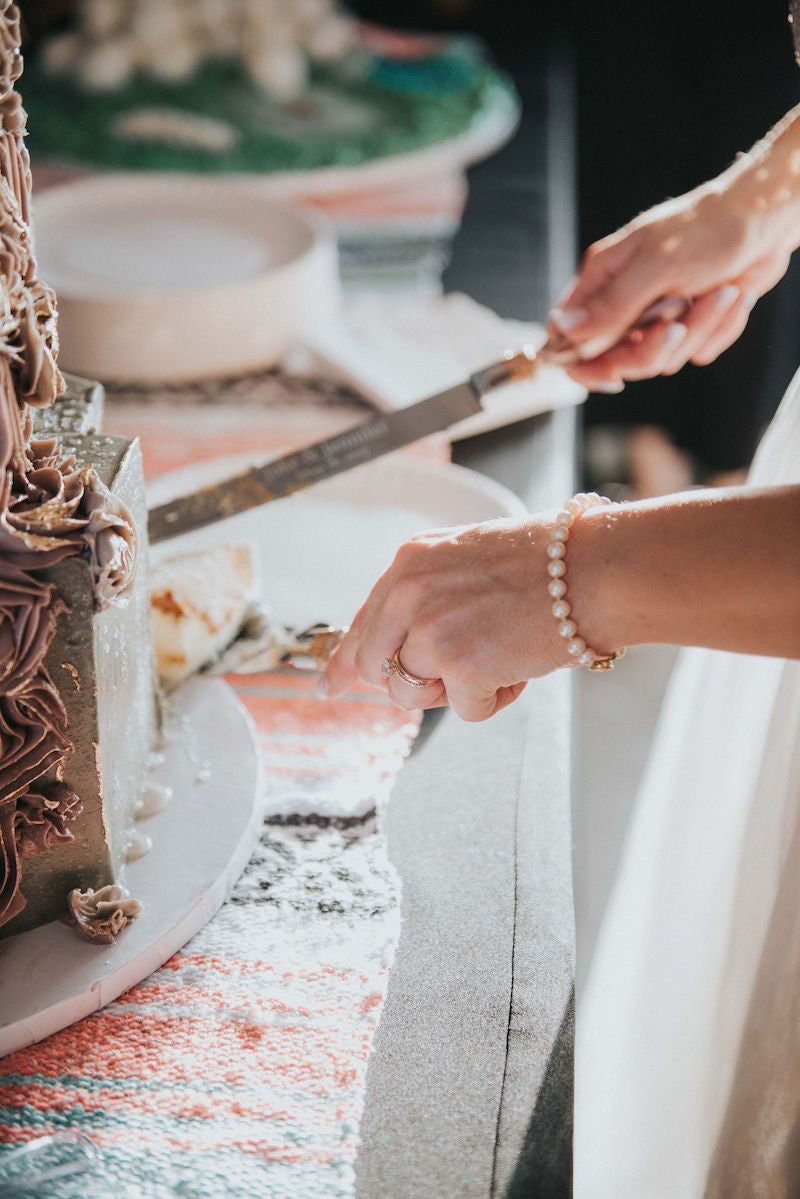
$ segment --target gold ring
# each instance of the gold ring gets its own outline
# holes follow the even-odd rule
[[[385,658],[382,663],[382,676],[387,680],[395,674],[403,681],[413,687],[420,688],[427,687],[440,682],[439,678],[421,678],[410,673],[404,668],[400,660],[400,646],[390,658]]]

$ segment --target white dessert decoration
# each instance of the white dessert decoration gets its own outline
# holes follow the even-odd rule
[[[332,0],[127,0],[77,0],[77,31],[53,36],[45,45],[43,62],[50,74],[69,74],[90,91],[114,90],[127,84],[137,71],[174,84],[192,78],[206,60],[227,57],[239,59],[254,82],[278,102],[289,102],[304,93],[312,63],[342,60],[355,46],[357,23]]]
[[[177,145],[189,148],[205,150],[211,153],[223,153],[236,147],[240,140],[240,132],[224,120],[204,116],[175,108],[159,106],[138,108],[118,115],[111,123],[111,129],[116,136],[127,141],[160,142],[167,145]]]

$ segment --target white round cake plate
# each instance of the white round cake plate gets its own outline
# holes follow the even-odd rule
[[[398,546],[411,535],[431,528],[459,525],[501,517],[521,517],[527,511],[522,501],[508,489],[477,472],[453,464],[430,461],[408,452],[396,452],[331,478],[302,491],[151,547],[154,561],[213,544],[250,545],[262,595],[280,621],[300,629],[315,623],[349,624],[377,578],[390,563]],[[152,506],[244,470],[258,460],[254,455],[221,458],[185,468],[154,479],[148,489],[148,502]]]
[[[164,761],[154,771],[154,781],[171,787],[174,796],[160,812],[136,825],[153,840],[152,850],[128,866],[125,881],[128,891],[144,904],[140,917],[120,934],[114,946],[97,946],[81,941],[73,930],[56,921],[0,942],[0,1057],[38,1041],[99,1009],[159,967],[205,925],[229,895],[256,844],[260,828],[258,760],[249,718],[230,688],[220,680],[194,678],[175,695],[170,707]]]
[[[233,187],[229,179],[170,175],[98,175],[45,190],[34,199],[32,224],[39,273],[58,294],[61,368],[102,382],[165,383],[245,373],[275,364],[304,333],[331,322],[340,304],[338,255],[334,237],[324,217],[270,197],[254,186]]]

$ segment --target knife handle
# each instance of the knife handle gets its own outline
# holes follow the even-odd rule
[[[469,379],[479,396],[495,387],[512,382],[531,378],[542,364],[567,365],[581,360],[580,347],[563,335],[549,339],[545,344],[537,349],[527,346],[518,351],[508,351],[504,358],[473,374]],[[691,301],[683,297],[667,295],[650,305],[627,331],[619,341],[656,323],[671,323],[679,320],[688,312]]]
[[[619,340],[618,344],[635,333],[656,324],[680,321],[690,308],[691,302],[688,298],[675,295],[666,295],[649,306]],[[564,365],[581,361],[582,357],[580,347],[562,334],[551,338],[539,349],[540,361]]]
[[[333,626],[320,623],[294,635],[293,641],[287,646],[284,660],[293,664],[319,670],[324,669],[330,656],[349,630],[349,626]]]

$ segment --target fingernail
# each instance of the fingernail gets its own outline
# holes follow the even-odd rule
[[[327,699],[330,688],[329,682],[326,675],[321,675],[317,681],[315,689],[315,695],[317,699],[323,700]]]
[[[681,323],[676,322],[669,325],[666,331],[665,340],[665,350],[673,350],[679,346],[687,336],[688,330],[687,326]]]
[[[554,308],[550,314],[549,320],[563,332],[567,333],[577,326],[585,322],[589,315],[588,310],[584,308],[574,308],[564,309]]]
[[[721,288],[717,295],[717,306],[720,308],[726,308],[731,306],[741,295],[740,288],[733,284],[729,284]]]
[[[593,392],[605,394],[620,394],[624,389],[624,383],[608,380],[610,381],[602,381],[592,384],[589,390]]]
[[[564,304],[575,289],[577,281],[577,276],[573,276],[561,290],[555,300],[554,309],[561,309]]]
[[[612,347],[607,338],[596,338],[585,342],[578,347],[578,351],[580,356],[581,361],[589,361],[600,356]]]

